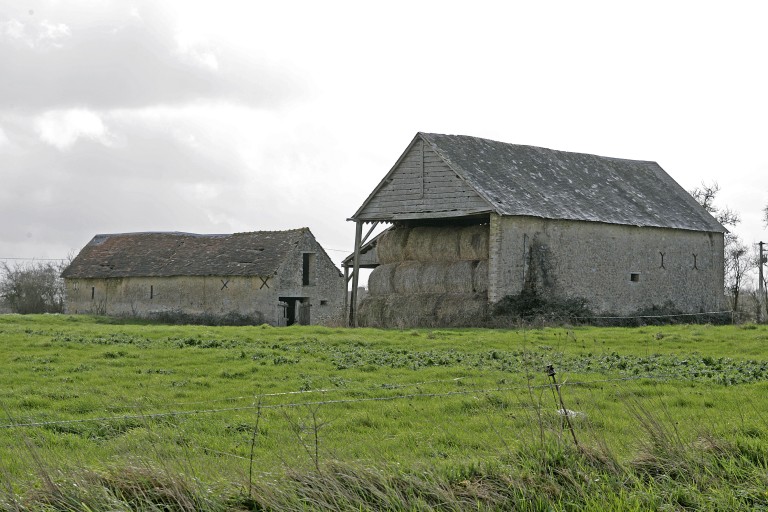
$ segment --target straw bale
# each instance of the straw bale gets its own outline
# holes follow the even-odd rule
[[[434,310],[434,316],[438,325],[445,326],[470,326],[480,324],[487,316],[488,307],[487,296],[483,294],[443,294],[437,299]]]
[[[488,247],[489,227],[484,225],[461,226],[421,226],[410,228],[400,226],[391,228],[381,236],[377,243],[377,253],[380,263],[384,264],[406,261],[440,261],[447,262],[463,260],[480,260],[488,258]]]
[[[390,292],[401,294],[436,293],[472,293],[474,289],[474,269],[478,262],[471,261],[441,262],[425,262],[407,261],[396,264],[391,280]],[[369,279],[369,287],[374,294],[374,285],[371,285]]]
[[[444,268],[443,283],[444,292],[455,293],[473,293],[473,275],[475,267],[477,263],[474,261],[457,261],[455,262],[442,264]]]
[[[443,293],[447,292],[445,278],[448,264],[440,262],[434,262],[430,263],[420,263],[421,266],[418,285],[418,289],[411,292],[426,293]],[[401,293],[408,293],[408,290],[402,290]]]
[[[360,325],[372,327],[392,327],[397,328],[410,327],[467,326],[480,325],[486,319],[488,310],[487,295],[481,294],[425,293],[427,294],[393,294],[386,297],[367,297],[363,300],[359,309],[358,318]]]
[[[488,259],[489,255],[488,245],[489,243],[489,225],[473,225],[461,228],[459,235],[459,259],[464,260],[483,260]]]
[[[421,289],[420,283],[422,271],[425,264],[414,261],[406,261],[396,265],[392,280],[394,292],[407,294],[412,293],[419,293]]]
[[[371,327],[387,327],[387,320],[385,317],[387,310],[387,296],[376,296],[368,295],[359,304],[357,315],[359,325]]]
[[[394,292],[393,278],[399,263],[390,263],[386,264],[380,265],[372,271],[368,278],[368,290],[370,295],[386,295]]]
[[[429,260],[434,261],[455,261],[460,259],[459,252],[460,230],[455,227],[436,227],[431,229],[429,234],[430,240],[430,256]]]
[[[409,228],[400,226],[398,227],[393,227],[384,232],[377,242],[376,250],[379,262],[383,264],[390,263],[397,263],[405,260],[405,250],[410,230]]]
[[[488,291],[489,281],[489,272],[488,259],[480,260],[474,270],[473,279],[473,288],[476,293],[485,293]]]
[[[405,259],[412,261],[429,261],[432,259],[431,255],[432,235],[434,228],[430,227],[415,227],[410,230],[405,250]]]

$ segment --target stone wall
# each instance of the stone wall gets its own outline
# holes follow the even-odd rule
[[[492,214],[489,241],[489,301],[496,302],[505,296],[518,294],[526,284],[543,294],[564,297],[581,297],[587,299],[592,310],[599,313],[629,314],[653,305],[659,306],[671,302],[678,309],[690,313],[722,310],[723,291],[723,234],[659,228],[628,226],[582,221],[549,220],[530,217],[502,217]]]
[[[161,277],[130,277],[103,279],[66,279],[66,313],[74,313],[145,317],[153,314],[178,312],[191,315],[222,316],[233,314],[251,317],[257,323],[279,324],[283,312],[279,304],[280,298],[289,297],[293,300],[310,305],[310,324],[341,324],[343,320],[343,308],[345,285],[343,276],[312,236],[308,233],[281,264],[276,274],[264,279],[257,276],[183,276]],[[308,254],[306,263],[304,254]]]

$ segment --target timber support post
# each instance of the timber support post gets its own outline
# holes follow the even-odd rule
[[[758,262],[759,276],[758,309],[757,322],[761,324],[764,320],[765,302],[765,283],[763,269],[766,260],[764,254],[764,242],[760,241],[759,244],[759,251]]]
[[[353,263],[352,284],[351,297],[349,307],[349,327],[358,327],[357,316],[357,304],[358,294],[360,247],[361,247],[363,221],[358,220],[356,221],[355,241]]]

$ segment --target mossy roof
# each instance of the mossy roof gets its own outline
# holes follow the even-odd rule
[[[227,234],[199,234],[175,232],[148,232],[96,235],[80,252],[62,274],[63,278],[92,278],[198,276],[272,276],[306,233],[312,236],[307,227],[284,231],[262,231]]]

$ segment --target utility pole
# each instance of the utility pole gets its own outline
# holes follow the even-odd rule
[[[763,319],[763,313],[765,305],[765,292],[763,268],[765,262],[764,249],[764,242],[760,241],[759,244],[759,256],[758,260],[759,278],[759,291],[758,306],[759,306],[757,319],[758,323],[762,323]]]

